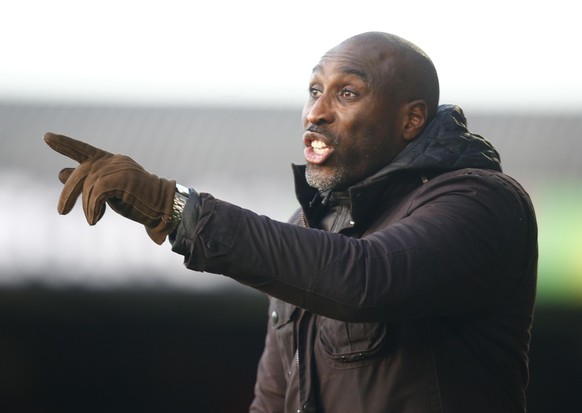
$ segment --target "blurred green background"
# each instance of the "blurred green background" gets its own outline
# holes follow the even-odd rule
[[[540,256],[539,263],[539,305],[551,305],[581,309],[582,303],[582,177],[578,180],[570,180],[566,179],[547,184],[540,188],[535,207],[538,215]]]

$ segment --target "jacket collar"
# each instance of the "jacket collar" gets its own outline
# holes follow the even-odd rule
[[[423,184],[423,176],[418,172],[402,172],[396,171],[383,177],[369,182],[365,181],[351,187],[340,193],[322,193],[307,184],[305,177],[305,165],[292,165],[295,181],[295,188],[296,196],[304,212],[309,226],[314,226],[326,213],[330,203],[343,203],[348,205],[351,212],[351,222],[360,223],[368,216],[375,205],[383,205],[387,197],[401,191],[406,192]]]

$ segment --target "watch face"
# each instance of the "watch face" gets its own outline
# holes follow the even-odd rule
[[[176,183],[176,192],[181,194],[182,195],[186,196],[184,197],[189,197],[190,192],[188,188],[180,184]]]

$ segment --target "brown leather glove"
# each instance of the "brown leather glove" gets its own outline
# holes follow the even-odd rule
[[[59,213],[64,215],[70,212],[74,206],[78,197],[82,192],[83,209],[88,223],[94,226],[101,218],[105,211],[105,201],[115,211],[125,217],[145,225],[149,237],[158,244],[162,244],[173,228],[172,219],[173,204],[176,187],[175,181],[161,178],[149,173],[129,157],[110,153],[69,137],[46,132],[44,139],[52,149],[80,163],[77,168],[66,168],[60,171],[59,178],[64,185],[57,208]]]

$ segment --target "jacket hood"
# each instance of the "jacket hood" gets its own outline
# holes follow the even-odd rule
[[[402,170],[433,170],[443,172],[466,168],[489,169],[501,171],[500,155],[490,142],[481,136],[468,132],[466,119],[461,108],[455,105],[440,105],[435,117],[415,139],[388,165],[369,179],[392,172]]]

